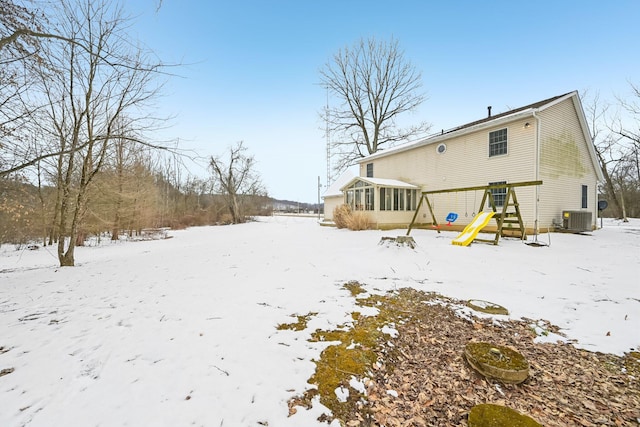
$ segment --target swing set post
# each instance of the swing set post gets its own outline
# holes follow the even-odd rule
[[[406,236],[409,236],[414,224],[419,211],[422,205],[423,200],[425,196],[421,193],[420,199],[416,208],[416,210],[412,218],[412,220],[408,227],[407,231]]]
[[[423,202],[423,200],[426,201],[430,214],[431,214],[434,227],[436,227],[437,232],[440,233],[439,225],[438,224],[431,204],[426,194],[424,192],[422,193],[411,222],[408,227],[407,231],[406,236],[409,236]]]

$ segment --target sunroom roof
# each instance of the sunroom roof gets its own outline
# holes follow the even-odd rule
[[[362,181],[371,185],[382,187],[404,188],[413,189],[419,189],[420,187],[412,184],[397,180],[393,179],[376,178],[368,177],[355,177],[347,183],[340,188],[341,191],[351,186],[357,181]]]

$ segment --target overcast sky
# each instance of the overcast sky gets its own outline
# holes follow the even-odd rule
[[[397,39],[407,58],[422,74],[427,99],[420,109],[403,117],[403,123],[428,121],[435,132],[485,117],[487,105],[492,105],[494,114],[574,90],[596,92],[613,102],[616,95],[629,97],[629,81],[639,85],[640,0],[592,1],[432,1],[260,0],[162,0],[162,7],[156,12],[157,0],[125,1],[125,9],[136,17],[130,32],[153,50],[163,61],[186,64],[176,71],[181,77],[170,79],[158,104],[163,113],[176,116],[172,127],[161,132],[160,138],[179,138],[183,148],[195,150],[202,156],[221,154],[232,144],[242,140],[259,163],[257,167],[272,197],[314,203],[318,193],[318,175],[324,190],[327,184],[326,141],[320,114],[328,98],[319,83],[319,71],[339,49],[372,36],[382,40]],[[207,170],[193,165],[192,173],[203,176]]]

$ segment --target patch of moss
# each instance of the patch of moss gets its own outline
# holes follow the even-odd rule
[[[350,292],[353,297],[357,297],[359,294],[366,293],[366,291],[359,282],[355,281],[351,281],[343,285],[343,288],[350,291]]]
[[[504,406],[491,404],[481,404],[473,407],[469,413],[468,422],[468,427],[502,427],[506,426],[513,427],[541,427],[543,426],[528,416],[520,413],[510,408]]]
[[[504,307],[497,304],[486,301],[480,300],[469,300],[466,304],[468,307],[474,310],[489,314],[500,315],[507,315],[509,314],[508,310]]]
[[[516,384],[522,382],[528,377],[529,367],[527,360],[523,355],[516,351],[507,347],[495,345],[490,343],[481,342],[479,343],[468,343],[465,349],[465,356],[470,365],[479,372],[488,377],[495,378],[504,382]]]
[[[476,361],[503,369],[511,369],[516,370],[523,369],[527,369],[529,366],[523,355],[513,349],[484,342],[477,343],[469,343],[466,348]]]
[[[318,314],[317,312],[311,312],[305,315],[292,315],[292,317],[297,317],[297,322],[281,324],[277,325],[276,330],[290,330],[301,331],[306,329],[308,321],[314,316]]]
[[[340,325],[337,329],[329,331],[317,330],[311,335],[310,342],[338,342],[328,347],[320,354],[320,359],[316,361],[316,370],[308,382],[317,386],[320,402],[332,411],[331,419],[335,418],[343,420],[353,419],[356,412],[363,416],[361,401],[366,397],[348,385],[352,377],[363,380],[378,360],[378,354],[383,354],[392,360],[394,349],[385,345],[389,338],[381,331],[384,326],[401,323],[423,308],[425,301],[433,299],[436,294],[427,294],[411,289],[403,289],[384,295],[371,295],[366,298],[357,299],[358,305],[365,307],[375,307],[379,313],[374,316],[366,316],[357,311],[350,314],[353,321],[350,325]],[[355,297],[365,291],[358,282],[349,282],[343,286]],[[334,390],[342,386],[350,391],[346,402],[339,402]]]
[[[338,343],[326,348],[321,354],[319,360],[315,360],[316,370],[308,382],[317,386],[320,397],[320,402],[331,410],[333,418],[344,419],[351,419],[352,415],[358,408],[358,403],[363,397],[359,392],[348,385],[351,378],[364,379],[371,368],[378,358],[378,353],[386,337],[380,330],[385,323],[376,316],[365,316],[360,315],[351,317],[355,319],[349,327],[343,325],[339,329],[328,331],[316,330],[309,340],[313,342],[334,341]],[[340,402],[337,398],[335,390],[340,387],[349,388],[349,396],[346,402]]]

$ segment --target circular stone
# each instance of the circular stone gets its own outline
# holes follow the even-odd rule
[[[500,315],[507,315],[509,314],[508,310],[504,307],[487,301],[479,300],[467,300],[467,306],[476,311],[479,311],[484,313]]]
[[[498,405],[490,404],[481,404],[473,407],[470,412],[468,418],[468,427],[541,427],[543,426],[531,418],[516,411],[510,408]]]
[[[518,384],[527,379],[529,372],[529,364],[523,355],[516,351],[510,348],[482,342],[471,342],[466,345],[464,354],[467,361],[472,367],[486,377],[494,378],[506,383]]]

